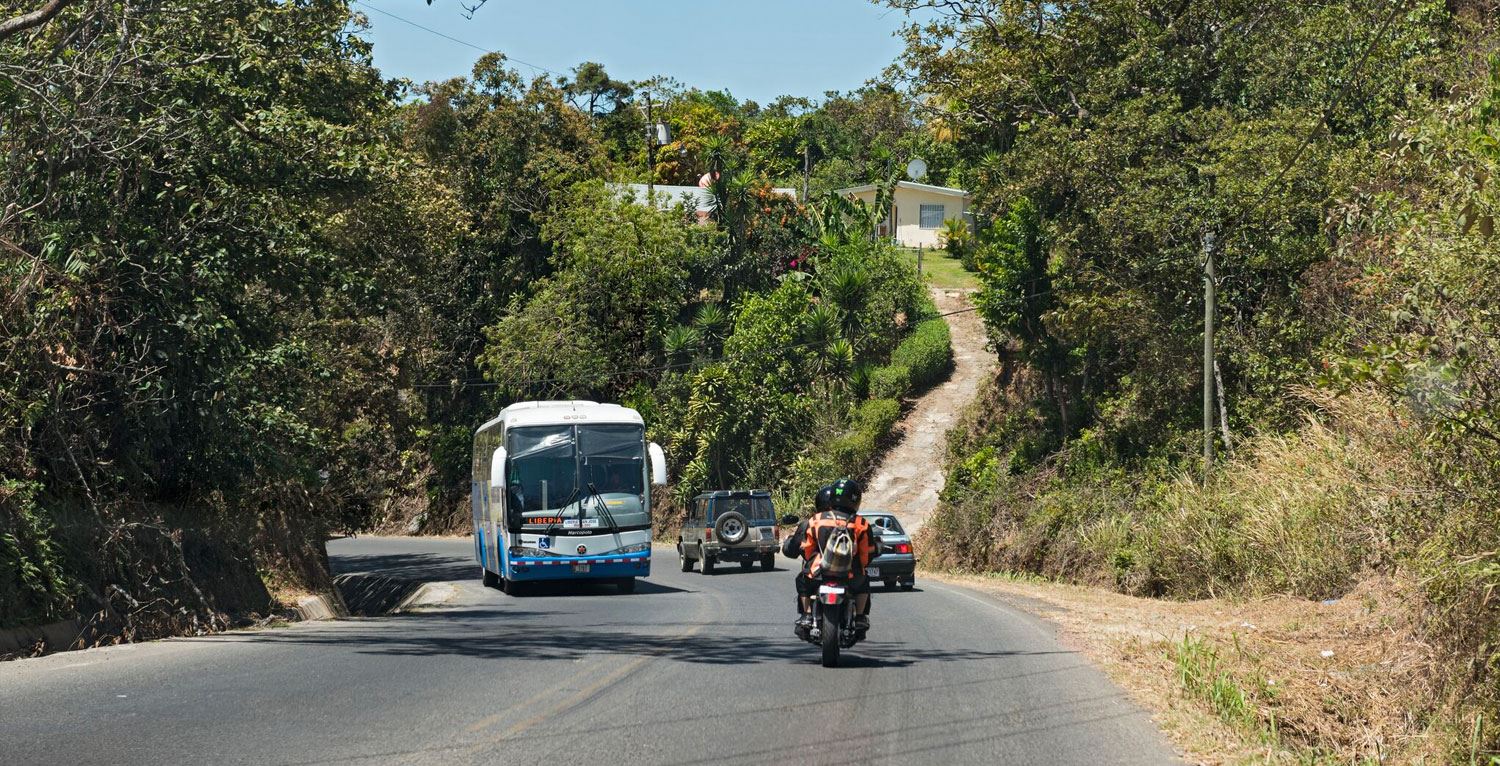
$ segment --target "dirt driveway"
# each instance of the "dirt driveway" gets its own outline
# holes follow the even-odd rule
[[[946,317],[951,333],[955,367],[949,379],[925,393],[897,427],[902,440],[887,452],[867,487],[863,508],[893,511],[913,535],[936,509],[945,478],[943,469],[947,432],[956,423],[960,413],[976,397],[981,384],[996,364],[996,356],[985,348],[986,338],[978,312],[969,311]],[[934,288],[932,292],[939,311],[945,313],[972,307],[968,290]]]

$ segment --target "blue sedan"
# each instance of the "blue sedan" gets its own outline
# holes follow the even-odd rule
[[[915,571],[916,559],[910,538],[894,514],[882,511],[869,510],[860,512],[860,516],[866,519],[877,537],[877,555],[870,563],[866,573],[871,581],[882,580],[888,589],[898,587],[909,591],[915,587]]]

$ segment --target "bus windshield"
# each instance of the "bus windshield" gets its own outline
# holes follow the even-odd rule
[[[512,509],[519,508],[525,524],[540,523],[599,528],[648,524],[645,501],[645,445],[642,427],[628,424],[530,426],[510,429],[507,435],[507,501]]]

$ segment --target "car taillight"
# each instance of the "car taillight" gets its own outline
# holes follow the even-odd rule
[[[910,543],[897,543],[894,547],[894,552],[900,554],[910,554],[912,550]]]

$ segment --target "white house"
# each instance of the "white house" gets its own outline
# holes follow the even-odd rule
[[[898,181],[893,191],[891,208],[888,216],[878,224],[876,234],[880,237],[892,237],[897,244],[908,247],[938,248],[942,246],[938,233],[946,219],[968,220],[971,195],[965,190],[906,181]],[[837,190],[837,194],[873,205],[878,187],[874,183]]]

